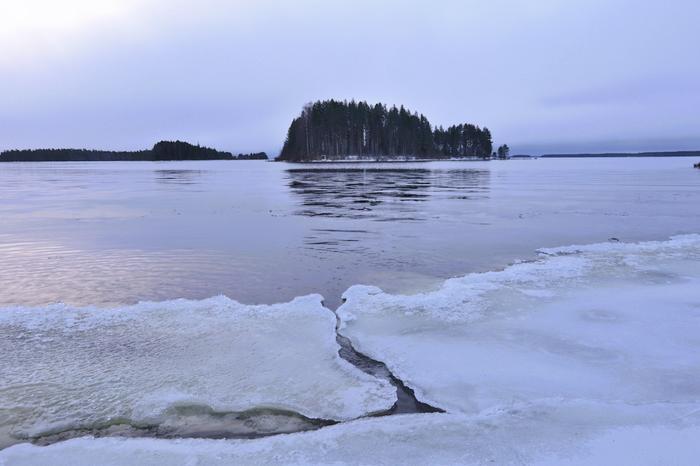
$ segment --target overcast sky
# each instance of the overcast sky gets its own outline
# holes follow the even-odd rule
[[[0,0],[0,148],[74,147],[133,149],[149,147],[159,139],[182,139],[236,152],[267,151],[277,155],[289,123],[307,101],[331,98],[402,104],[427,116],[433,124],[474,123],[491,128],[496,143],[508,143],[515,153],[627,150],[700,149],[700,3],[696,0],[511,0],[353,1],[201,0]]]

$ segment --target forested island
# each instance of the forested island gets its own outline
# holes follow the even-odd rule
[[[389,107],[380,103],[371,105],[366,102],[327,100],[306,105],[300,116],[294,119],[289,127],[286,139],[278,160],[296,162],[327,160],[346,160],[350,159],[365,160],[473,158],[491,158],[493,149],[492,137],[489,130],[470,123],[454,125],[447,128],[433,127],[425,116],[396,106]]]
[[[38,162],[49,161],[53,162],[70,161],[161,161],[184,160],[233,160],[237,159],[229,152],[225,152],[181,141],[159,141],[150,150],[130,151],[113,151],[78,149],[45,149],[23,150],[11,150],[0,153],[0,162]]]

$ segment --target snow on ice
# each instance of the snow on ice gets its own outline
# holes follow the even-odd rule
[[[342,322],[340,332],[350,338],[357,350],[386,364],[390,370],[416,392],[418,399],[455,413],[474,414],[490,409],[556,399],[630,403],[693,402],[700,398],[700,236],[688,235],[666,241],[635,244],[616,243],[545,250],[538,261],[514,264],[503,271],[469,275],[449,280],[439,290],[419,295],[389,295],[374,287],[354,286],[345,293],[346,302],[337,310]]]
[[[0,447],[28,438],[74,429],[87,429],[121,423],[144,426],[176,422],[183,409],[190,408],[196,412],[228,413],[259,409],[290,411],[309,418],[342,421],[389,409],[396,400],[396,392],[389,382],[369,376],[339,357],[335,334],[336,317],[321,304],[321,296],[311,295],[284,304],[249,306],[221,297],[198,301],[180,300],[158,303],[145,303],[114,309],[75,308],[59,305],[42,308],[9,308],[0,310],[0,416]]]
[[[0,450],[0,465],[71,464],[372,464],[694,465],[700,454],[700,235],[685,235],[665,241],[633,244],[615,243],[543,249],[537,261],[517,263],[501,271],[469,275],[446,281],[439,290],[415,295],[391,295],[371,286],[354,286],[345,293],[346,302],[339,308],[340,330],[360,352],[382,362],[423,400],[448,412],[387,416],[349,421],[315,431],[248,440],[78,438],[43,447],[24,443]],[[275,308],[246,306],[221,298],[197,302],[179,301],[163,304],[143,304],[120,312],[55,308],[49,318],[35,310],[17,309],[0,317],[0,333],[21,351],[0,364],[9,377],[0,393],[2,406],[20,406],[16,424],[29,434],[48,422],[106,419],[115,413],[147,422],[177,403],[205,403],[217,410],[240,410],[250,406],[273,405],[315,417],[344,420],[389,407],[395,394],[387,384],[359,373],[338,359],[331,314],[320,307],[318,297],[305,297]]]

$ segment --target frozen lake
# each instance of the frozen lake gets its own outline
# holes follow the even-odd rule
[[[283,302],[308,293],[322,293],[329,308],[339,306],[341,293],[354,284],[371,284],[396,294],[433,289],[446,278],[471,272],[500,269],[515,261],[532,258],[537,248],[606,241],[612,237],[627,241],[667,239],[670,235],[700,232],[700,171],[692,168],[695,158],[623,158],[615,159],[545,159],[517,161],[307,165],[258,162],[144,162],[0,164],[0,305],[39,305],[62,302],[73,305],[111,305],[178,298],[200,299],[222,294],[247,304]]]
[[[546,159],[519,161],[309,165],[247,162],[2,164],[0,170],[0,355],[0,464],[80,464],[107,457],[116,464],[205,463],[238,464],[346,462],[477,464],[561,464],[561,458],[597,464],[693,464],[699,453],[693,440],[700,428],[698,313],[700,306],[700,170],[692,169],[693,159]]]

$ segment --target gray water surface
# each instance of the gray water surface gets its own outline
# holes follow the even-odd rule
[[[544,159],[511,161],[301,165],[252,161],[27,163],[0,164],[0,305],[40,305],[59,301],[75,305],[105,305],[178,298],[203,298],[222,293],[243,303],[273,303],[309,293],[323,293],[328,307],[336,308],[343,291],[355,283],[372,284],[391,292],[416,292],[438,286],[443,279],[470,272],[499,269],[514,261],[533,258],[538,247],[607,241],[612,237],[624,241],[663,239],[675,234],[700,232],[700,170],[692,168],[695,158],[622,158],[618,159]]]

